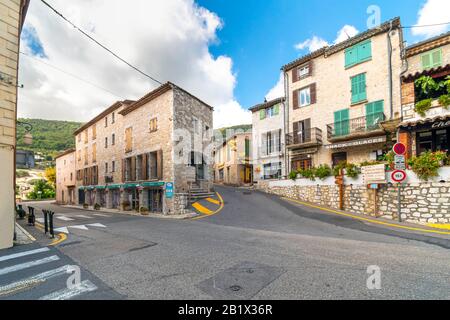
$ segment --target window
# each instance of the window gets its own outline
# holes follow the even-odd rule
[[[230,161],[231,159],[231,150],[230,143],[228,143],[226,147],[227,149],[227,161]]]
[[[193,125],[194,133],[198,134],[199,132],[199,120],[196,118],[194,118],[193,121]]]
[[[108,148],[108,137],[105,137],[105,148]]]
[[[152,118],[154,119],[151,119],[149,124],[150,132],[154,132],[157,131],[157,118]]]
[[[305,77],[309,75],[310,69],[309,65],[305,65],[307,66],[300,67],[298,70],[298,77],[301,78]]]
[[[369,39],[345,50],[345,68],[349,68],[353,66],[363,62],[368,61],[372,58],[371,51],[371,40]]]
[[[367,74],[364,73],[351,77],[351,102],[352,104],[359,103],[359,102],[367,100],[366,85],[366,75]]]
[[[343,109],[345,110],[336,111],[334,114],[334,135],[337,136],[343,136],[348,135],[350,131],[349,110],[350,109]]]
[[[81,134],[78,134],[77,138],[78,136],[78,142],[81,142]]]
[[[111,165],[112,164],[111,168],[112,166],[111,171],[114,172],[115,172],[115,161],[112,161]]]
[[[108,170],[108,162],[106,162],[105,165],[105,175],[107,175],[109,171]]]
[[[84,162],[86,166],[88,163],[88,147],[85,147],[84,154]]]
[[[442,48],[438,48],[440,49],[433,50],[428,52],[421,55],[422,68],[425,69],[429,69],[437,67],[442,65]]]
[[[95,140],[96,138],[96,126],[95,124],[92,128],[92,140]]]
[[[125,129],[125,152],[127,152],[127,153],[132,151],[132,127]]]
[[[73,173],[70,173],[70,181],[74,180],[73,179]]]
[[[384,101],[382,100],[370,103],[366,105],[366,128],[370,130],[377,129],[380,122],[384,120]]]
[[[112,134],[111,145],[115,145],[115,134]]]
[[[306,106],[311,104],[311,94],[310,87],[308,87],[299,91],[298,92],[299,97],[298,97],[300,104],[301,107]]]
[[[108,118],[106,115],[105,120],[105,127],[108,127]]]
[[[245,138],[245,158],[249,158],[250,156],[250,140],[249,138]]]
[[[111,123],[114,124],[115,122],[115,113],[113,112],[111,116]]]
[[[97,152],[96,148],[96,144],[95,142],[92,146],[92,159],[93,163],[96,163],[96,150]]]
[[[264,173],[264,179],[277,179],[281,178],[281,170],[282,164],[280,161],[279,163],[275,163],[265,164],[264,166],[264,170],[263,175]]]
[[[332,156],[332,163],[333,167],[334,167],[341,163],[346,162],[347,162],[347,153],[345,152],[339,152],[337,153],[333,153]]]
[[[83,152],[80,150],[78,150],[77,155],[78,153],[77,160],[80,161],[81,161],[82,157],[81,153]]]
[[[292,70],[292,82],[294,83],[307,77],[312,75],[312,61],[309,61],[309,62],[303,65],[297,67]]]
[[[84,142],[85,144],[88,143],[88,130],[85,130],[84,133]]]

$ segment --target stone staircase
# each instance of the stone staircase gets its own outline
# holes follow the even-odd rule
[[[197,185],[192,185],[189,191],[189,204],[190,204],[194,203],[200,200],[215,196],[215,194],[214,192],[203,189]]]

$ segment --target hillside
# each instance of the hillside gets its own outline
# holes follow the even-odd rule
[[[49,155],[53,156],[62,151],[75,146],[75,140],[73,136],[74,131],[81,126],[81,123],[75,122],[51,120],[33,119],[19,119],[19,121],[27,122],[33,126],[31,133],[33,137],[33,141],[32,145],[26,145],[23,143],[23,139],[25,132],[23,126],[18,126],[18,131],[17,135],[18,139],[17,144],[17,149],[31,150],[37,152],[41,152],[45,155]]]
[[[221,133],[224,138],[227,130],[233,130],[235,131],[240,130],[245,131],[249,131],[252,129],[252,125],[250,124],[242,124],[244,125],[239,125],[235,126],[222,128],[218,129],[215,130],[215,134],[216,132],[220,132]]]

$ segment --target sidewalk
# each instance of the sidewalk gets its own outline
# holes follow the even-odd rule
[[[34,243],[33,242],[37,240],[21,226],[16,222],[15,225],[16,239],[14,242],[15,245],[22,245]]]
[[[144,215],[139,213],[135,211],[121,211],[117,209],[112,209],[102,208],[99,210],[95,210],[91,208],[86,209],[81,206],[73,205],[60,205],[61,207],[93,212],[100,213],[110,213],[128,215],[141,217],[145,217],[163,219],[169,219],[180,220],[193,218],[198,216],[198,213],[190,212],[185,214],[177,215],[168,215],[152,213],[148,213]]]

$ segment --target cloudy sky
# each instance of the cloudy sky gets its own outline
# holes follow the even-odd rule
[[[54,7],[92,36],[134,65],[162,82],[172,81],[215,107],[215,127],[220,127],[251,122],[248,108],[267,98],[274,98],[282,94],[281,66],[312,50],[341,41],[366,29],[367,7],[376,3],[381,9],[381,19],[386,20],[401,15],[403,26],[411,26],[450,21],[450,0],[391,0],[347,2],[336,1],[270,0],[74,0],[46,0]],[[125,65],[94,44],[53,13],[39,0],[32,0],[22,36],[19,83],[25,85],[19,92],[19,117],[83,121],[87,121],[117,100],[138,98],[158,85]],[[412,43],[449,30],[449,25],[434,27],[405,29],[405,40]]]

